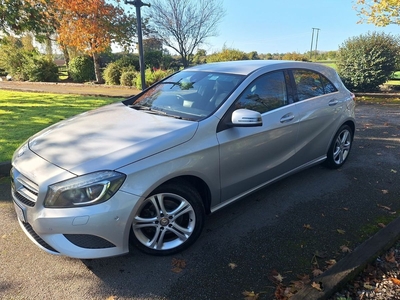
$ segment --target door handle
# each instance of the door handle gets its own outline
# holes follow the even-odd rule
[[[330,101],[329,101],[328,105],[330,106],[334,106],[340,101],[336,100],[332,100]]]
[[[289,113],[285,115],[280,119],[281,124],[282,123],[289,122],[293,120],[294,119],[294,115],[291,113]]]

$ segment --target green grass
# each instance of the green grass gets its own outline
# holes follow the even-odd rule
[[[59,121],[75,115],[113,102],[120,101],[121,99],[102,97],[71,95],[21,92],[0,90],[0,162],[11,160],[12,155],[16,148],[28,138],[37,132]]]

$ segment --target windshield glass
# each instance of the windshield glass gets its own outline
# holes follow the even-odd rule
[[[181,71],[162,81],[149,89],[140,96],[136,100],[132,105],[133,108],[143,110],[150,113],[159,113],[169,116],[196,121],[207,117],[221,105],[243,79],[244,75],[214,73],[210,72]]]

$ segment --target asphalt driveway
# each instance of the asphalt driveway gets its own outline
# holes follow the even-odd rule
[[[283,281],[288,283],[299,275],[308,274],[312,278],[312,268],[326,269],[331,259],[338,260],[347,254],[342,252],[343,246],[353,249],[379,228],[378,223],[385,223],[400,210],[400,105],[372,105],[360,104],[356,110],[358,122],[356,135],[351,155],[343,168],[333,171],[317,166],[287,178],[256,193],[208,217],[203,233],[195,245],[178,255],[166,257],[151,257],[133,249],[131,254],[120,257],[95,260],[79,260],[49,255],[39,249],[25,236],[17,223],[9,193],[8,179],[0,179],[0,298],[11,299],[243,299],[243,291],[266,292],[260,295],[260,299],[273,299],[275,285],[270,279],[272,272],[276,271],[284,277]]]

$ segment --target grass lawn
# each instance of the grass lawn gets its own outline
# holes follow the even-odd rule
[[[16,148],[28,138],[37,132],[59,121],[86,111],[114,102],[122,100],[114,98],[60,94],[36,93],[23,92],[0,90],[0,162],[11,160],[12,155]]]

